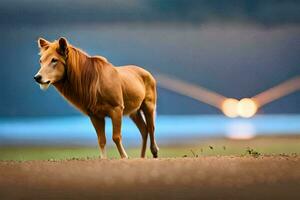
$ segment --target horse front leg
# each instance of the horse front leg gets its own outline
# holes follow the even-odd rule
[[[112,120],[113,131],[112,138],[117,147],[118,150],[121,157],[122,158],[128,158],[127,154],[123,146],[122,142],[121,127],[122,123],[123,109],[119,107],[115,107],[112,111],[110,115],[110,116]]]
[[[93,125],[97,133],[98,138],[98,142],[100,149],[100,157],[102,158],[106,158],[106,151],[105,147],[106,143],[105,128],[105,121],[104,117],[102,118],[94,116],[91,116],[90,118]]]

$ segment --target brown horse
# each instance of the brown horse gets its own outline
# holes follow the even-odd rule
[[[40,85],[41,89],[47,89],[51,84],[72,104],[85,114],[89,116],[94,127],[97,133],[100,150],[100,157],[106,158],[105,144],[106,146],[105,125],[105,117],[109,117],[112,119],[113,133],[113,138],[122,159],[128,157],[122,145],[121,127],[123,115],[129,115],[138,128],[142,136],[142,142],[141,157],[144,158],[147,144],[148,132],[150,136],[150,148],[154,158],[158,157],[158,148],[155,140],[154,133],[155,122],[154,121],[156,105],[156,82],[152,75],[147,71],[139,67],[131,65],[119,67],[115,67],[103,57],[99,56],[90,56],[81,50],[70,45],[64,37],[51,42],[41,38],[37,41],[40,49],[40,69],[34,78]]]

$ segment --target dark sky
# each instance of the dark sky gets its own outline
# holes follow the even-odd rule
[[[33,75],[38,71],[38,50],[36,42],[37,38],[41,36],[53,40],[61,36],[67,37],[71,43],[94,55],[98,54],[107,57],[114,65],[135,64],[145,67],[148,71],[164,73],[218,92],[228,97],[240,98],[252,96],[281,82],[300,74],[300,1],[259,1],[255,0],[243,1],[218,1],[210,0],[202,1],[166,0],[162,1],[154,0],[115,0],[95,1],[67,0],[63,1],[53,0],[40,1],[36,0],[25,1],[9,0],[0,1],[0,34],[1,38],[0,53],[1,58],[0,77],[0,117],[55,115],[71,115],[79,113],[66,103],[53,88],[46,92],[42,92],[33,80]],[[221,113],[217,109],[178,94],[159,88],[158,109],[159,114],[212,114]],[[267,105],[260,110],[261,113],[300,113],[300,96],[298,92]]]
[[[244,22],[257,24],[267,26],[274,26],[292,24],[298,24],[300,21],[300,1],[296,0],[229,0],[225,1],[215,0],[193,0],[189,1],[181,0],[94,0],[88,0],[84,1],[80,0],[32,0],[28,1],[14,0],[2,0],[0,3],[0,24],[9,26],[46,25],[89,23],[134,23],[172,23],[176,23],[180,22],[185,23],[199,24],[211,21]]]

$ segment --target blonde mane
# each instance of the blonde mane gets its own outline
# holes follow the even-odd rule
[[[101,74],[102,69],[110,64],[105,57],[98,56],[92,57],[83,51],[73,46],[69,45],[66,59],[65,70],[65,75],[63,79],[57,83],[55,85],[61,94],[68,100],[85,113],[88,114],[93,110],[94,110],[97,104],[97,97],[100,93]],[[84,107],[81,105],[85,105]]]

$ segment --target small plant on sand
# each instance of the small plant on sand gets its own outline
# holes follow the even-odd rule
[[[198,157],[198,153],[197,155],[192,149],[190,150],[193,156],[194,157]]]
[[[253,149],[249,147],[247,147],[246,152],[247,155],[250,155],[256,158],[260,156],[262,154],[260,153],[257,151],[256,151]]]

